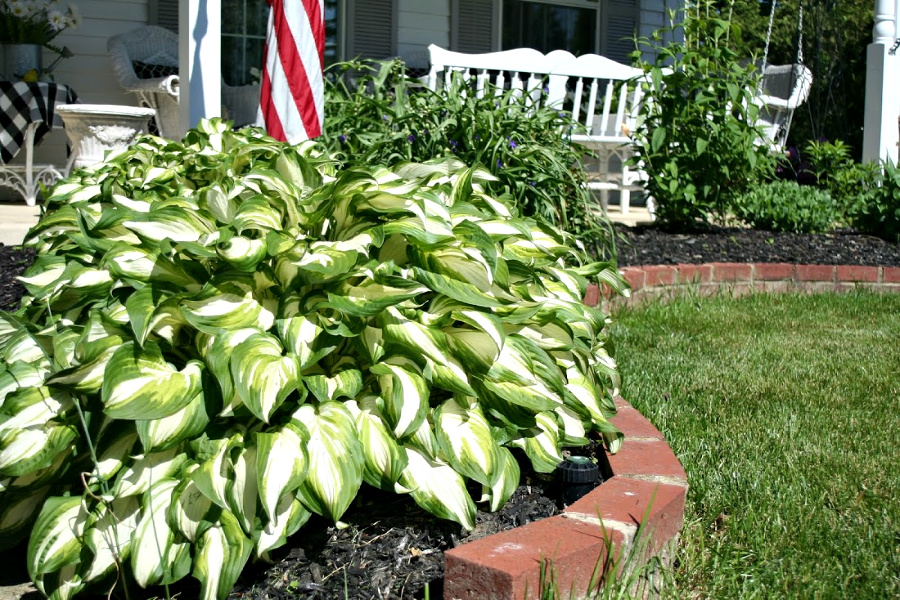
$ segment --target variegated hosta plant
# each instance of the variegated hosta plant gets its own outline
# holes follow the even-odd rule
[[[606,420],[615,410],[616,370],[602,343],[606,316],[580,301],[592,277],[623,291],[625,284],[609,264],[584,264],[570,237],[545,225],[517,217],[505,200],[482,192],[489,173],[448,161],[336,172],[313,144],[290,147],[253,130],[234,133],[219,121],[205,121],[180,144],[149,137],[96,169],[80,171],[56,187],[28,241],[39,257],[21,279],[29,292],[18,312],[0,314],[0,541],[8,545],[29,534],[28,567],[37,587],[52,598],[68,598],[90,586],[102,591],[119,582],[146,587],[196,576],[204,598],[225,598],[249,557],[265,558],[316,513],[338,522],[363,484],[407,494],[430,512],[472,529],[475,509],[466,480],[480,484],[484,503],[494,511],[506,501],[519,481],[519,466],[510,448],[520,450],[538,472],[550,472],[560,461],[563,446],[585,444],[590,432],[600,432],[614,449],[621,435]]]

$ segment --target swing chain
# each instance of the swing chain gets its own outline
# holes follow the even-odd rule
[[[764,72],[767,65],[771,36],[772,36],[774,17],[777,1],[778,0],[772,0],[772,4],[770,12],[767,34],[766,35],[766,41],[762,65],[762,72]]]
[[[797,64],[803,65],[803,1],[801,0],[799,3],[798,26],[798,39]]]

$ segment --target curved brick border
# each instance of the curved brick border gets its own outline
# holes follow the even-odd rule
[[[900,292],[900,267],[851,266],[845,265],[797,265],[786,263],[727,263],[718,262],[698,265],[688,264],[656,266],[624,267],[621,272],[632,288],[632,298],[624,301],[632,303],[682,291],[695,290],[704,296],[726,288],[738,294],[747,293],[751,291],[782,292],[790,291],[839,292],[861,287],[890,292]],[[590,285],[584,303],[595,307],[600,301],[600,291],[596,285]],[[617,298],[615,302],[623,301]]]
[[[585,592],[598,564],[607,562],[610,540],[617,553],[627,554],[634,545],[638,526],[646,525],[646,546],[641,549],[645,556],[661,555],[676,540],[683,522],[687,483],[685,471],[659,431],[635,409],[622,399],[617,397],[618,414],[611,420],[625,435],[625,440],[618,454],[606,456],[601,468],[608,479],[561,514],[459,546],[445,553],[444,600],[516,600],[539,597],[541,568],[543,563],[550,561],[559,590],[567,594],[570,589],[581,595]]]
[[[612,421],[625,435],[625,442],[617,455],[606,454],[604,483],[558,515],[454,548],[445,554],[444,600],[461,600],[538,598],[541,567],[550,560],[559,590],[585,593],[598,565],[607,563],[610,540],[618,553],[631,551],[639,525],[646,526],[646,547],[642,548],[642,556],[664,555],[675,542],[683,523],[687,483],[685,471],[659,431],[623,399],[616,399],[620,411]],[[706,295],[727,289],[739,295],[753,291],[777,292],[796,291],[845,291],[861,287],[900,293],[900,268],[832,265],[798,265],[786,263],[720,263],[627,267],[621,272],[633,289],[629,303],[690,291]],[[584,302],[594,307],[601,302],[600,288],[590,285]]]

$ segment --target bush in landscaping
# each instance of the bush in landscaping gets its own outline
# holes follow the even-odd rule
[[[639,124],[635,134],[635,154],[633,161],[647,173],[646,192],[655,199],[658,220],[670,227],[695,227],[711,218],[723,217],[735,198],[771,173],[774,163],[765,145],[756,145],[761,135],[755,124],[758,108],[753,102],[758,79],[751,64],[745,67],[728,43],[734,27],[728,20],[717,18],[714,5],[702,2],[686,12],[680,25],[654,33],[651,40],[640,40],[641,45],[654,48],[656,57],[653,63],[643,62],[640,50],[633,55],[645,72],[649,85],[649,101],[642,104]],[[669,38],[685,41],[662,43]]]
[[[466,480],[479,484],[488,508],[498,510],[519,483],[515,448],[540,472],[550,472],[562,460],[561,449],[600,434],[614,451],[622,437],[607,419],[614,413],[618,374],[604,347],[606,315],[582,303],[589,279],[598,279],[623,292],[627,286],[611,264],[587,262],[572,237],[541,222],[514,216],[508,203],[483,191],[495,178],[484,169],[464,167],[457,159],[340,170],[314,144],[282,145],[254,129],[236,132],[214,119],[189,132],[182,144],[149,137],[97,168],[79,171],[56,187],[27,243],[39,256],[21,279],[28,292],[18,312],[0,312],[0,539],[7,547],[30,533],[27,561],[30,576],[42,593],[66,600],[86,588],[101,592],[128,581],[144,587],[177,581],[190,573],[200,581],[202,598],[225,598],[249,557],[265,559],[315,513],[338,523],[362,484],[409,494],[422,508],[472,529],[475,509]]]
[[[849,221],[859,231],[875,235],[891,242],[900,243],[900,168],[889,161],[882,163],[883,175],[877,179],[878,185],[873,186],[869,193],[859,198],[848,210]]]
[[[825,232],[831,230],[843,215],[827,190],[822,190],[812,187],[799,185],[791,181],[780,181],[757,186],[734,201],[733,211],[735,216],[756,229],[781,232],[808,233]]]
[[[406,77],[404,64],[398,60],[385,62],[343,63],[332,68],[326,88],[326,115],[324,143],[346,165],[392,164],[403,160],[419,162],[443,156],[454,156],[470,167],[483,165],[497,179],[484,183],[493,195],[508,193],[524,215],[542,218],[590,243],[592,254],[603,257],[614,257],[610,225],[585,184],[583,165],[584,147],[571,142],[565,134],[575,125],[569,116],[547,107],[537,107],[529,95],[512,89],[499,93],[489,84],[480,96],[460,76],[454,76],[442,92],[433,92],[417,80]]]

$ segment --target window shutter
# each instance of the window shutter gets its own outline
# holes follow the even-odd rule
[[[347,58],[352,59],[358,57],[376,59],[390,58],[396,55],[396,0],[349,0],[348,5],[348,13],[350,17],[348,27]]]
[[[602,54],[615,61],[630,64],[629,54],[635,49],[634,39],[637,29],[639,9],[637,0],[608,0],[605,7],[606,13]]]
[[[485,53],[495,50],[494,38],[495,22],[498,12],[495,0],[451,0],[451,50],[468,53]]]
[[[161,26],[177,33],[179,28],[179,19],[178,0],[150,0],[148,8],[149,18],[149,24]]]

